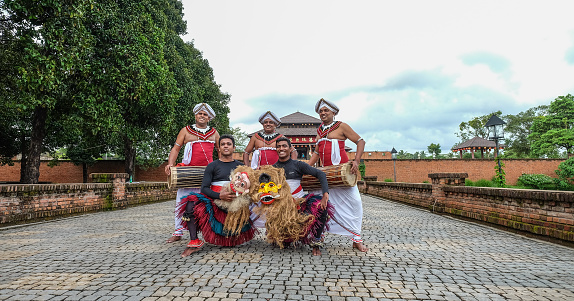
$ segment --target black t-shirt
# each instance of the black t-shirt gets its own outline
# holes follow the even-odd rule
[[[272,166],[285,169],[286,180],[287,179],[301,180],[304,175],[309,175],[313,176],[317,178],[321,184],[322,190],[323,193],[328,192],[328,184],[326,176],[324,172],[318,169],[314,168],[307,164],[307,163],[289,158],[287,161],[283,162],[279,161]]]
[[[219,193],[215,192],[211,189],[211,183],[221,181],[229,181],[230,177],[231,171],[235,169],[237,166],[244,165],[243,162],[236,160],[229,162],[224,162],[220,160],[216,160],[208,164],[205,170],[204,176],[203,176],[201,192],[207,196],[213,199],[219,199]]]

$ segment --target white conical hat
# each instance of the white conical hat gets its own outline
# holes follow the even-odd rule
[[[262,125],[263,124],[265,119],[270,119],[275,122],[278,127],[281,123],[280,119],[272,112],[270,111],[268,111],[264,113],[259,117],[259,121]]]
[[[196,105],[193,110],[194,114],[196,114],[200,111],[205,111],[208,115],[210,119],[216,118],[215,117],[216,115],[214,111],[210,106],[209,104],[205,103],[200,103]]]
[[[315,109],[316,113],[319,113],[319,110],[324,107],[326,107],[334,113],[334,115],[337,115],[339,111],[339,108],[333,103],[322,98],[316,103]]]

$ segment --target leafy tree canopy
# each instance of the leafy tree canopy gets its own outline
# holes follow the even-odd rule
[[[534,154],[541,156],[555,157],[562,149],[566,152],[570,158],[574,145],[574,97],[569,94],[565,96],[559,96],[552,102],[548,108],[547,114],[537,117],[533,121],[529,138],[532,142],[532,150]]]
[[[484,127],[489,118],[494,114],[501,117],[502,111],[498,111],[477,117],[475,117],[469,121],[460,123],[459,128],[459,132],[455,134],[461,139],[461,143],[467,140],[471,139],[475,137],[480,137],[488,140],[488,130]]]
[[[440,144],[431,143],[427,148],[428,151],[435,159],[436,157],[437,159],[441,152],[441,148]]]

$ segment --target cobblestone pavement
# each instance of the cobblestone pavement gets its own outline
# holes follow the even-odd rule
[[[370,250],[366,255],[352,249],[350,241],[340,236],[327,235],[322,257],[313,257],[308,247],[283,250],[270,246],[260,237],[238,247],[226,248],[207,245],[199,252],[187,258],[179,258],[187,241],[163,244],[173,229],[172,222],[173,202],[158,203],[110,212],[102,212],[54,221],[0,230],[0,300],[372,300],[405,299],[432,300],[574,300],[574,249],[522,237],[486,227],[441,216],[407,206],[363,195],[364,207],[363,237]]]

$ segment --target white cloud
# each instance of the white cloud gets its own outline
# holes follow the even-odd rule
[[[187,41],[192,39],[213,67],[216,80],[231,96],[230,124],[250,133],[261,128],[256,119],[264,110],[271,110],[282,116],[298,111],[315,116],[314,104],[321,97],[334,101],[341,109],[338,119],[348,122],[367,142],[367,150],[388,150],[394,147],[412,152],[423,150],[431,143],[440,143],[444,152],[459,140],[455,135],[461,122],[498,110],[506,114],[516,114],[536,105],[547,104],[558,96],[574,92],[574,26],[570,14],[574,6],[572,1],[527,2],[523,1],[356,1],[205,1],[183,0],[185,17],[188,23]]]

